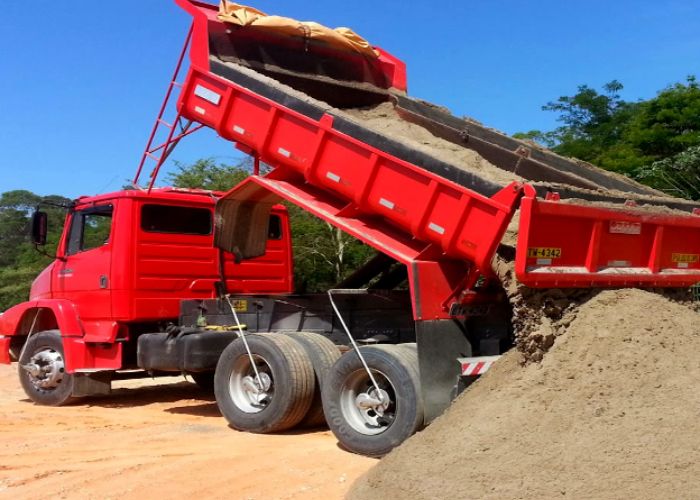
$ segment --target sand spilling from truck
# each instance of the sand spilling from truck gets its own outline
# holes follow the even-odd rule
[[[514,181],[524,181],[520,176],[494,166],[475,152],[434,135],[425,128],[402,119],[396,111],[392,102],[386,102],[370,108],[344,109],[343,113],[353,118],[365,127],[381,134],[409,145],[413,148],[445,162],[476,173],[485,179],[501,185],[506,185]]]
[[[515,173],[498,167],[489,162],[474,151],[463,146],[436,136],[424,127],[407,121],[400,116],[392,102],[386,102],[375,106],[366,108],[345,109],[334,113],[345,117],[349,116],[364,127],[461,169],[473,172],[488,181],[503,186],[515,181],[527,181]],[[687,211],[681,211],[655,205],[645,205],[645,202],[657,203],[665,201],[669,203],[683,203],[688,201],[670,197],[660,192],[656,194],[641,194],[604,188],[594,190],[548,182],[539,181],[531,184],[556,190],[562,188],[582,196],[594,194],[617,197],[622,200],[629,199],[635,201],[638,205],[625,207],[621,204],[591,201],[577,198],[567,202],[618,209],[633,213],[642,212],[672,213],[687,215]],[[625,176],[604,170],[584,162],[578,162],[587,169],[593,169],[612,178],[622,178]],[[629,183],[636,184],[633,180],[624,178]],[[471,118],[464,118],[467,123],[472,122]],[[540,145],[535,149],[544,150]],[[573,178],[579,177],[569,172]],[[450,110],[443,109],[447,114]]]
[[[700,482],[694,480],[700,472],[700,437],[697,432],[700,398],[697,383],[700,376],[700,313],[657,293],[633,289],[601,291],[572,312],[569,323],[540,363],[522,364],[522,354],[517,350],[510,351],[485,376],[459,397],[443,416],[390,454],[355,484],[349,498],[480,498],[700,498]]]

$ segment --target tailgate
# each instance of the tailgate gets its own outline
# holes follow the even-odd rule
[[[684,215],[669,211],[650,211],[646,209],[629,207],[611,208],[557,201],[546,201],[526,196],[521,203],[520,225],[516,256],[516,276],[521,283],[533,287],[643,286],[650,287],[686,287],[700,282],[700,215],[696,209],[693,215]]]

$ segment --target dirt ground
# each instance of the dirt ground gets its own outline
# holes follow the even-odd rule
[[[342,498],[355,478],[370,468],[377,461],[343,451],[329,430],[321,430],[270,435],[247,434],[230,429],[219,413],[214,401],[194,385],[176,377],[115,382],[113,395],[62,408],[38,407],[27,400],[16,377],[16,366],[0,365],[0,498],[83,498],[87,499],[130,498],[238,498],[245,499]]]

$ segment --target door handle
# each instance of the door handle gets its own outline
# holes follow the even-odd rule
[[[106,275],[100,275],[99,280],[99,285],[101,289],[106,289],[108,286],[108,279]]]
[[[61,276],[62,276],[74,273],[73,272],[73,270],[68,268],[67,268],[60,270],[58,274]]]

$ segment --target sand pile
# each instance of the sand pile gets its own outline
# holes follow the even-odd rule
[[[476,152],[433,135],[430,131],[420,126],[404,120],[399,116],[392,102],[386,102],[374,107],[368,108],[346,109],[341,113],[353,118],[364,126],[396,141],[404,143],[433,157],[460,168],[478,173],[481,177],[501,185],[506,185],[514,181],[523,181],[521,177],[513,173],[501,169],[493,165],[483,158]]]
[[[542,362],[523,365],[520,351],[513,350],[504,356],[490,372],[463,394],[442,417],[390,454],[355,484],[349,498],[576,498],[699,498],[700,440],[696,425],[700,414],[700,357],[700,313],[660,295],[635,289],[601,291],[578,308]]]

